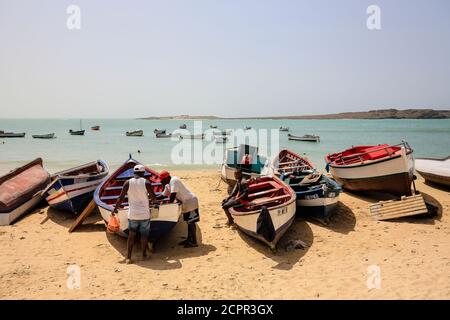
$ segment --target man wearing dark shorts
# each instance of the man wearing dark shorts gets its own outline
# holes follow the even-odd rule
[[[234,221],[229,211],[230,208],[234,207],[239,206],[248,202],[248,180],[244,178],[241,170],[237,169],[234,174],[236,181],[236,183],[232,192],[228,198],[224,199],[222,203],[222,207],[228,219],[227,225],[230,226],[234,223]]]
[[[182,204],[183,219],[188,224],[188,233],[187,238],[179,243],[180,245],[184,245],[185,248],[196,247],[198,246],[196,236],[196,222],[200,221],[198,199],[182,182],[178,177],[173,177],[166,171],[162,171],[159,176],[164,187],[163,196],[170,197],[170,201],[173,202],[178,199]]]

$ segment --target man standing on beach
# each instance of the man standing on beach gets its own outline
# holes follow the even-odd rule
[[[249,190],[248,185],[249,182],[244,176],[241,169],[237,169],[234,174],[235,180],[236,178],[236,183],[233,190],[228,198],[224,199],[222,203],[222,207],[228,219],[227,225],[229,226],[233,225],[234,221],[229,211],[230,208],[238,206],[247,203]]]
[[[163,186],[164,186],[163,196],[167,197],[170,196],[170,201],[173,202],[178,199],[182,204],[183,219],[188,224],[188,234],[186,239],[179,243],[180,245],[184,245],[185,248],[194,247],[198,247],[196,236],[196,222],[200,221],[198,199],[182,182],[178,177],[171,177],[169,172],[163,170],[159,175]]]
[[[139,232],[142,251],[142,259],[144,260],[147,256],[147,252],[146,252],[150,230],[150,211],[149,198],[153,203],[156,199],[150,181],[144,178],[145,168],[143,165],[136,165],[134,168],[134,177],[124,183],[121,193],[115,205],[112,215],[118,212],[118,208],[122,203],[126,195],[128,196],[128,202],[129,206],[128,213],[128,219],[129,223],[128,228],[129,232],[127,244],[127,257],[125,262],[128,264],[131,263],[131,256],[134,243],[137,232]]]

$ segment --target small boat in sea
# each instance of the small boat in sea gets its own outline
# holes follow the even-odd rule
[[[344,151],[327,155],[325,159],[327,163],[327,169],[337,181],[345,189],[358,192],[377,192],[388,193],[400,196],[412,194],[411,189],[411,185],[414,178],[414,165],[413,150],[406,141],[395,145],[384,144],[364,146],[355,146]]]
[[[219,127],[216,125],[210,125],[210,128],[212,129],[216,129]]]
[[[267,157],[258,154],[258,148],[253,146],[245,145],[241,145],[238,147],[230,148],[226,150],[225,157],[221,169],[221,179],[229,185],[229,192],[234,186],[236,182],[234,175],[234,172],[239,169],[248,177],[256,178],[268,173],[270,163]]]
[[[41,191],[44,190],[47,185],[50,181],[50,176],[43,166],[41,158],[38,158],[33,161],[12,171],[5,175],[0,177],[0,225],[10,225],[22,216],[36,207],[42,201]]]
[[[217,131],[213,131],[213,135],[216,136],[224,136],[231,135],[232,131],[231,129],[229,130]]]
[[[415,158],[415,169],[426,181],[445,186],[450,187],[450,156],[441,159],[437,158]]]
[[[187,125],[185,124],[183,124],[178,127],[181,129],[187,129]]]
[[[289,140],[300,141],[320,142],[320,137],[316,135],[313,135],[307,134],[303,136],[297,136],[289,134],[288,133],[288,138]]]
[[[290,131],[289,130],[289,127],[285,127],[281,126],[279,129],[279,131],[286,132]]]
[[[94,194],[94,199],[100,211],[102,217],[107,225],[111,216],[111,212],[121,192],[123,185],[127,180],[131,179],[134,175],[133,169],[135,165],[140,164],[137,160],[130,158],[108,178],[101,183],[97,188]],[[170,203],[170,199],[166,198],[158,202],[158,207],[151,207],[151,222],[150,239],[155,240],[171,231],[178,221],[181,213],[181,203]],[[122,236],[127,236],[128,232],[128,203],[126,197],[124,202],[119,210],[117,215],[120,222],[120,229],[117,233]],[[150,181],[153,187],[153,190],[157,196],[163,191],[163,187],[160,181],[159,174],[155,171],[145,166],[146,171],[144,177]]]
[[[320,172],[314,170],[307,170],[294,172],[291,174],[282,175],[282,180],[290,186],[295,192],[297,197],[296,201],[299,215],[307,216],[326,222],[328,222],[331,215],[336,209],[341,191],[341,186],[333,179]]]
[[[68,211],[76,215],[82,212],[92,199],[96,188],[109,173],[108,165],[103,160],[98,160],[56,173],[51,176],[52,181],[42,193],[43,196],[51,207],[60,210]]]
[[[55,138],[55,133],[49,133],[49,134],[33,135],[32,136],[33,138],[38,139],[51,139]]]
[[[162,130],[156,129],[154,131],[155,134],[165,134],[166,133],[166,129],[160,129]]]
[[[305,156],[301,156],[294,152],[286,149],[282,149],[277,156],[272,159],[270,166],[270,170],[272,174],[279,176],[282,174],[289,174],[295,172],[303,171],[308,170],[313,170],[315,167],[313,163]]]
[[[291,188],[276,177],[261,177],[249,183],[249,192],[248,201],[243,202],[242,206],[238,206],[230,209],[230,213],[233,218],[236,225],[241,231],[267,244],[272,250],[276,250],[277,243],[294,221],[296,210],[296,195]]]
[[[205,135],[206,134],[192,134],[188,135],[182,134],[180,135],[180,139],[204,139]]]
[[[97,126],[92,126],[91,129],[93,131],[99,131],[100,130],[100,126],[96,125]]]
[[[214,138],[217,144],[218,143],[226,143],[228,139],[228,137],[226,136],[214,136]]]
[[[251,126],[247,126],[243,129],[245,130],[249,130],[253,128]]]
[[[74,130],[70,129],[69,132],[72,135],[84,136],[85,132],[86,131],[82,129],[82,121],[80,118],[80,129],[78,130]]]
[[[72,135],[77,135],[81,136],[85,134],[85,130],[77,130],[75,131],[71,129],[70,131],[69,129],[69,133]]]
[[[8,132],[0,131],[0,138],[21,138],[25,137],[26,134],[24,133],[20,133]]]
[[[168,138],[172,137],[172,133],[166,134],[158,133],[154,136],[156,136],[156,138]]]
[[[133,131],[128,131],[126,132],[126,136],[138,137],[142,137],[144,133],[143,130],[137,130]]]

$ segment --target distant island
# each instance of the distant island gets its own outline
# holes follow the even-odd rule
[[[404,110],[392,109],[381,109],[379,110],[372,110],[364,112],[348,112],[332,114],[312,115],[290,116],[253,117],[229,117],[207,116],[196,116],[188,115],[170,116],[152,117],[138,118],[145,120],[236,120],[247,119],[268,120],[272,119],[276,120],[283,119],[450,119],[450,110],[417,109],[408,109]]]

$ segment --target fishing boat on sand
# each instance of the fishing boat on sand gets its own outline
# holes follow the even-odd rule
[[[262,177],[249,183],[249,192],[248,201],[243,202],[243,206],[238,206],[230,209],[230,213],[237,227],[245,233],[263,242],[268,245],[274,251],[278,242],[294,221],[296,209],[296,196],[293,190],[276,177]]]
[[[289,134],[288,133],[288,138],[289,140],[300,141],[318,142],[320,142],[320,137],[316,135],[313,135],[307,134],[303,136],[297,136]]]
[[[282,174],[289,174],[295,172],[303,171],[308,170],[313,170],[315,167],[313,163],[305,156],[301,156],[294,152],[286,149],[282,149],[277,156],[273,158],[270,164],[270,173],[279,176]]]
[[[55,138],[55,133],[49,133],[49,134],[33,135],[32,136],[33,138],[38,139],[51,139]]]
[[[24,133],[20,133],[8,132],[0,131],[0,138],[21,138],[25,137],[26,134]]]
[[[450,187],[450,156],[441,159],[435,158],[415,158],[415,170],[428,182],[430,182],[445,186]]]
[[[42,193],[43,196],[51,207],[58,210],[68,211],[76,215],[82,212],[92,199],[95,189],[108,174],[109,170],[108,166],[103,160],[98,160],[83,165],[59,172],[52,175],[52,181]]]
[[[267,157],[258,154],[258,148],[253,146],[245,145],[241,145],[238,147],[230,148],[226,150],[224,160],[221,169],[221,177],[229,186],[229,193],[236,182],[234,175],[235,171],[239,169],[248,177],[256,178],[268,172],[270,163]]]
[[[137,130],[133,131],[128,131],[126,132],[126,136],[138,137],[142,137],[144,133],[143,130]]]
[[[100,126],[96,125],[97,126],[92,126],[91,129],[93,131],[99,131],[100,130]]]
[[[42,159],[38,158],[31,162],[8,173],[0,178],[0,225],[10,225],[22,216],[36,207],[42,200],[41,192],[47,185],[50,181],[50,176],[47,171],[43,168]]]
[[[160,129],[162,130],[158,129],[154,129],[154,134],[165,134],[166,133],[166,129]]]
[[[411,185],[414,178],[414,165],[413,150],[406,141],[395,145],[384,144],[367,146],[356,146],[338,153],[329,154],[325,158],[327,165],[327,169],[337,181],[345,189],[358,192],[382,192],[400,196],[412,194],[411,189]]]
[[[94,194],[94,199],[100,211],[102,217],[107,225],[111,216],[111,212],[121,192],[124,183],[134,176],[133,169],[135,165],[140,164],[137,160],[132,159],[131,157],[107,179],[102,182],[97,188]],[[181,203],[170,203],[170,199],[166,198],[158,202],[158,207],[151,207],[151,224],[150,239],[155,240],[171,231],[178,221],[181,213]],[[119,210],[117,216],[120,222],[120,229],[117,233],[122,236],[127,236],[128,230],[128,203],[126,197],[124,202]],[[153,187],[154,194],[159,195],[163,190],[158,173],[150,168],[145,167],[146,171],[144,177],[150,181]]]

